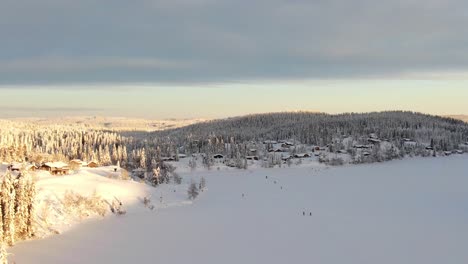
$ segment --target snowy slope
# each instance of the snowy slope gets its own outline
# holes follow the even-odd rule
[[[61,176],[53,176],[49,172],[43,171],[31,172],[36,181],[36,188],[37,192],[36,205],[38,229],[35,235],[39,238],[43,238],[52,235],[62,233],[88,219],[101,219],[103,216],[87,208],[69,210],[64,197],[66,193],[71,191],[76,194],[89,198],[95,195],[103,202],[103,208],[106,215],[103,217],[113,217],[110,207],[114,201],[119,201],[123,203],[123,208],[128,214],[132,213],[151,210],[144,206],[143,201],[145,197],[151,198],[151,206],[156,210],[173,206],[177,206],[192,203],[187,198],[187,184],[177,185],[166,185],[157,189],[142,183],[131,180],[124,180],[118,179],[121,173],[120,169],[114,172],[115,167],[90,168],[83,168],[69,175]],[[2,172],[7,169],[3,164],[0,168]]]
[[[468,156],[462,155],[444,158],[410,159],[379,164],[327,168],[307,166],[297,168],[241,170],[213,170],[208,172],[201,170],[184,174],[185,179],[206,176],[208,183],[208,190],[191,206],[170,208],[156,211],[138,210],[121,217],[109,217],[103,220],[88,222],[60,235],[41,240],[22,243],[13,248],[11,259],[19,263],[224,263],[309,263],[332,264],[350,263],[363,264],[468,263],[468,254],[465,247],[468,242],[468,194],[466,190],[468,183]],[[312,216],[303,216],[303,212],[311,212]]]

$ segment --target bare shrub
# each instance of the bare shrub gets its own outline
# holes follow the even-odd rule
[[[190,184],[187,193],[188,191],[188,197],[191,201],[192,200],[196,199],[199,194],[199,190],[197,185],[193,180]]]
[[[143,203],[146,206],[144,207],[151,209],[149,210],[154,210],[154,206],[151,201],[151,196],[146,196],[145,198],[144,196]]]
[[[102,216],[105,216],[107,210],[106,209],[105,201],[95,192],[91,195],[87,197],[74,192],[75,191],[67,191],[64,196],[62,203],[66,212],[72,215],[75,215],[81,218],[89,217],[90,215],[95,214]]]
[[[121,170],[120,177],[121,180],[130,180],[130,176],[128,171],[122,168]]]
[[[124,215],[126,214],[126,210],[123,209],[123,204],[119,199],[115,197],[115,200],[113,200],[110,208],[112,213],[116,214],[117,215]]]
[[[344,165],[344,161],[343,158],[339,157],[333,157],[329,160],[328,164],[332,166],[340,166]]]

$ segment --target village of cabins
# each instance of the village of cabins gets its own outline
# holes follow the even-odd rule
[[[88,162],[82,161],[78,159],[74,159],[67,163],[59,161],[60,162],[46,162],[41,164],[21,163],[13,163],[8,166],[8,170],[13,171],[32,171],[41,170],[50,172],[53,175],[65,175],[69,173],[73,168],[86,167],[95,168],[100,167],[98,163],[94,161]]]
[[[73,159],[67,163],[62,161],[48,162],[39,164],[27,163],[12,163],[8,166],[8,170],[13,171],[32,171],[41,170],[50,172],[53,175],[66,175],[75,169],[84,167],[93,168],[101,167],[99,163],[95,161],[88,162],[77,159]],[[281,155],[281,159],[284,163],[292,159],[297,159],[310,158],[314,156],[318,157],[322,154],[330,151],[329,145],[321,147],[319,146],[311,146],[311,152],[299,153],[291,153],[291,149],[299,144],[295,142],[286,140],[267,140],[262,142],[266,147],[267,153],[277,153]],[[370,134],[367,140],[369,144],[365,145],[354,145],[353,148],[359,151],[364,158],[371,155],[370,149],[373,149],[373,145],[387,140],[383,139],[379,139],[375,134]],[[224,154],[215,154],[211,156],[215,160],[220,161],[229,167],[236,167],[235,162],[226,160]],[[245,156],[245,160],[259,161],[260,159],[257,149],[249,149],[249,154]],[[178,154],[177,159],[175,156],[167,157],[161,157],[161,161],[166,162],[175,162],[180,159],[187,158],[187,154]],[[455,150],[453,151],[444,151],[443,154],[447,156],[454,154],[463,154],[465,150]],[[404,138],[402,143],[406,146],[414,146],[418,144],[410,139]],[[145,172],[145,168],[137,168],[132,170],[132,175],[137,176]],[[347,154],[347,150],[341,150],[336,153]],[[426,146],[426,150],[434,151],[434,150],[431,146]],[[119,165],[113,169],[116,171]],[[206,154],[200,154],[203,156]]]

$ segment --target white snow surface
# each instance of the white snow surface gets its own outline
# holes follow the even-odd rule
[[[208,189],[190,206],[160,208],[150,212],[135,198],[155,191],[139,183],[113,180],[106,177],[96,178],[109,172],[105,170],[99,173],[86,169],[83,173],[64,177],[78,177],[72,182],[54,176],[40,181],[39,188],[59,185],[61,190],[75,187],[110,195],[118,192],[128,205],[128,215],[87,221],[59,235],[21,243],[10,249],[10,259],[19,264],[38,263],[205,263],[209,264],[298,263],[340,264],[345,263],[368,264],[413,264],[468,263],[468,190],[468,155],[438,158],[408,159],[378,164],[358,165],[330,168],[308,164],[297,167],[268,169],[257,168],[246,170],[225,169],[206,171],[201,169],[191,172],[183,170],[184,182],[206,176]],[[185,204],[187,186],[183,185],[172,197],[173,205]],[[175,187],[170,185],[155,190],[160,193]]]

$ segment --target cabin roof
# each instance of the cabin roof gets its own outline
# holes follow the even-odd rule
[[[60,169],[61,168],[68,167],[68,164],[67,164],[63,162],[48,162],[44,164],[46,166],[52,168],[56,168]]]

